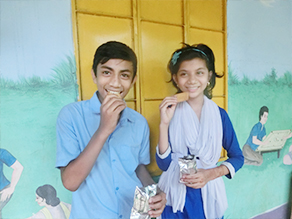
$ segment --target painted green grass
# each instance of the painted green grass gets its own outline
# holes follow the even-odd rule
[[[266,153],[263,155],[264,161],[261,166],[244,166],[235,176],[232,180],[224,179],[227,192],[229,207],[224,218],[249,218],[264,212],[288,202],[289,196],[292,166],[283,165],[283,156],[288,153],[289,148],[292,143],[292,139],[288,139],[280,154],[280,158],[277,158],[277,152]],[[254,124],[259,121],[258,114],[261,107],[265,105],[269,107],[269,116],[266,125],[267,134],[274,130],[292,129],[292,106],[291,99],[292,95],[291,76],[289,72],[285,73],[286,81],[282,78],[277,79],[273,73],[267,76],[261,81],[252,81],[245,77],[240,81],[233,74],[236,80],[229,84],[228,100],[229,104],[228,111],[237,135],[241,149],[245,143]]]
[[[6,149],[12,153],[19,161],[24,166],[24,170],[11,200],[3,210],[3,218],[23,218],[28,217],[42,208],[35,202],[35,191],[37,187],[46,184],[50,184],[55,187],[61,200],[71,204],[71,194],[65,190],[61,183],[60,172],[55,168],[56,146],[56,134],[55,127],[57,115],[63,106],[76,100],[76,96],[71,94],[77,93],[74,86],[70,86],[65,89],[52,89],[49,87],[43,87],[39,89],[20,90],[8,89],[1,89],[1,110],[0,114],[1,124],[1,147]],[[11,170],[6,168],[8,176],[11,174]]]
[[[232,86],[233,85],[257,85],[261,84],[271,86],[287,86],[291,88],[292,86],[292,76],[291,72],[288,71],[284,73],[281,77],[278,77],[277,74],[276,70],[273,68],[272,68],[270,73],[266,74],[262,80],[250,79],[245,75],[242,76],[244,77],[240,80],[238,76],[234,73],[231,67],[229,65],[228,74],[228,84]]]
[[[49,76],[51,77],[45,79],[35,75],[30,77],[19,77],[17,81],[5,78],[0,75],[0,85],[1,89],[20,90],[36,90],[44,88],[56,89],[65,90],[71,86],[75,86],[77,91],[76,68],[75,58],[72,54],[71,56],[66,56],[66,59],[59,61],[61,62],[51,69],[53,73]],[[76,91],[74,94],[76,95]]]
[[[62,107],[77,100],[78,92],[76,81],[76,69],[74,59],[68,57],[54,68],[50,79],[43,79],[37,76],[26,78],[21,78],[17,81],[0,78],[0,84],[1,88],[0,95],[0,103],[1,107],[0,114],[1,126],[0,145],[12,153],[19,161],[24,166],[24,170],[11,200],[4,208],[2,214],[3,218],[15,219],[22,218],[26,218],[37,212],[42,208],[35,201],[35,192],[38,186],[46,184],[51,184],[56,188],[58,197],[64,202],[71,203],[71,193],[66,190],[63,186],[60,177],[60,171],[55,168],[56,150],[56,130],[55,128],[57,116]],[[11,178],[12,170],[4,165],[4,171],[7,178]]]

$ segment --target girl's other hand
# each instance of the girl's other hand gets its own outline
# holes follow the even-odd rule
[[[186,186],[197,189],[204,187],[210,180],[209,174],[211,173],[210,169],[198,169],[196,173],[187,174],[183,175],[181,181],[182,179],[183,183],[184,181]]]
[[[230,173],[228,168],[224,165],[221,165],[214,168],[206,169],[198,169],[196,173],[192,173],[187,175],[183,175],[181,180],[185,182],[186,186],[191,187],[196,189],[204,187],[208,182],[222,176],[226,175]]]

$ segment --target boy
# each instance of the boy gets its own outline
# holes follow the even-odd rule
[[[119,42],[111,41],[98,47],[95,54],[91,73],[94,82],[99,89],[90,100],[73,103],[64,107],[59,114],[57,122],[57,156],[56,167],[60,168],[63,185],[70,191],[74,191],[72,199],[72,206],[70,218],[130,218],[130,213],[133,203],[135,186],[144,186],[154,183],[145,167],[149,162],[149,129],[146,119],[135,111],[127,107],[124,98],[136,81],[137,61],[135,53],[127,46]],[[159,216],[162,212],[166,203],[165,194],[161,192],[149,200],[150,208],[149,214],[153,217]]]

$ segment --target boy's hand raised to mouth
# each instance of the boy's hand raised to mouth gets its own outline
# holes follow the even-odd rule
[[[127,106],[123,99],[121,99],[121,97],[119,93],[114,92],[109,92],[107,96],[104,99],[101,105],[101,117],[99,129],[105,131],[108,135],[112,133],[115,129],[117,124],[120,117],[120,114]]]

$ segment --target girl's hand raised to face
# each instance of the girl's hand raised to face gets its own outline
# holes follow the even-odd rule
[[[161,125],[169,125],[170,122],[174,114],[175,109],[177,104],[177,97],[175,96],[171,96],[173,97],[167,97],[163,100],[159,106],[160,111]]]

